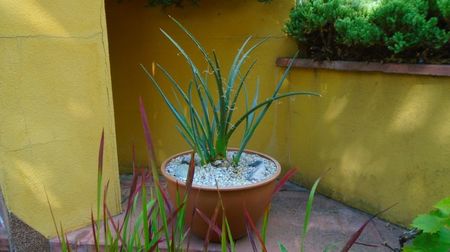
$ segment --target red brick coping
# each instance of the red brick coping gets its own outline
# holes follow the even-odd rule
[[[414,64],[377,63],[369,62],[343,61],[326,61],[320,62],[309,59],[295,59],[293,67],[296,68],[323,69],[327,69],[345,71],[375,72],[417,75],[440,76],[450,76],[450,65]],[[276,60],[276,65],[282,67],[287,67],[290,61],[290,58],[281,57]]]

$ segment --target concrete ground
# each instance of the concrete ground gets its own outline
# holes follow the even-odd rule
[[[10,251],[9,242],[9,233],[7,229],[8,225],[8,216],[5,205],[2,192],[0,187],[0,252]]]
[[[351,236],[365,221],[369,219],[370,215],[320,195],[316,195],[314,202],[309,231],[305,243],[305,252],[323,251],[327,248],[331,251],[340,251],[346,242]],[[301,231],[303,227],[304,211],[309,192],[295,184],[287,184],[273,199],[267,236],[267,251],[279,251],[278,242],[284,244],[288,251],[299,251],[301,236]],[[358,242],[375,245],[379,247],[370,247],[356,244],[350,251],[391,251],[380,244],[386,243],[392,247],[398,247],[398,238],[405,230],[397,226],[376,218],[366,227]],[[94,243],[90,226],[67,234],[68,238],[72,244],[77,244],[77,251],[94,251]],[[243,238],[237,241],[237,251],[253,251],[248,238]],[[203,240],[193,237],[190,247],[190,251],[203,251]],[[121,176],[122,195],[128,195],[130,184],[130,176]],[[58,239],[54,238],[50,242],[53,251],[59,251]],[[220,244],[210,244],[207,251],[220,251]],[[122,215],[115,217],[120,220]]]

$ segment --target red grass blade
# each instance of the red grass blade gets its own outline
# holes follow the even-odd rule
[[[248,237],[252,246],[252,248],[254,252],[258,252],[255,241],[253,235],[253,233],[250,228],[248,222],[245,223],[245,224],[247,232]]]
[[[65,234],[65,238],[68,252],[71,252],[71,247],[68,239],[67,234]]]
[[[96,223],[94,219],[93,212],[91,209],[91,222],[93,235],[95,247],[96,252],[99,252],[98,239],[97,240],[96,229]]]
[[[111,223],[113,228],[116,233],[116,234],[122,245],[124,244],[124,242],[122,238],[121,233],[119,231],[119,226],[118,224],[120,223],[115,223],[113,217],[108,208],[106,208],[106,209],[110,223]]]
[[[124,217],[125,216],[129,216],[128,215],[131,210],[133,200],[137,192],[136,187],[137,189],[138,176],[137,172],[135,168],[133,168],[133,176],[129,194],[126,208]],[[123,222],[121,226],[119,231],[121,232],[125,223]]]
[[[187,196],[190,194],[193,182],[195,169],[195,153],[194,150],[191,154],[191,157],[188,170],[187,178],[186,180]]]
[[[272,194],[272,196],[279,192],[283,186],[297,171],[297,169],[295,168],[293,168],[291,169],[285,173],[285,174],[279,181],[274,190]]]
[[[221,231],[216,225],[215,222],[216,224],[217,217],[219,212],[220,204],[221,203],[217,202],[215,209],[211,218],[211,222],[207,224],[209,224],[208,228],[204,242],[204,251],[208,251],[208,248],[210,240],[211,229],[215,226]],[[221,236],[221,233],[217,235]]]
[[[199,214],[199,215],[211,228],[218,236],[221,236],[221,231],[216,224],[211,221],[202,211],[197,208],[195,208],[196,213]]]
[[[398,203],[396,203],[391,206],[377,213],[370,218],[365,222],[363,224],[350,238],[345,245],[341,252],[348,252],[352,246],[356,243],[358,239],[368,224],[375,218],[379,215],[387,211],[396,205]]]
[[[105,241],[106,243],[107,227],[108,223],[107,222],[107,215],[106,211],[107,207],[107,201],[106,203],[107,194],[109,187],[109,183],[110,181],[108,180],[104,190],[103,201],[103,215],[104,231]]]
[[[159,244],[160,243],[164,241],[165,240],[161,238],[159,239],[158,239],[154,245],[150,247],[149,251],[151,252],[156,250],[156,248]]]
[[[140,111],[142,123],[144,130],[145,138],[147,146],[147,151],[149,166],[154,176],[154,181],[159,181],[159,180],[156,168],[156,155],[155,155],[153,143],[151,135],[147,116],[143,102],[142,97],[139,98],[140,107]]]
[[[104,143],[104,128],[102,131],[100,143],[99,149],[98,164],[98,173],[101,177],[102,176],[103,168],[103,161]]]
[[[257,237],[261,245],[263,251],[266,252],[267,252],[267,250],[265,246],[264,242],[252,219],[246,207],[244,205],[244,212],[246,219],[252,230],[254,234],[256,234]]]
[[[61,242],[61,238],[57,225],[55,216],[52,208],[51,205],[46,189],[44,187],[44,191],[46,196],[47,201],[50,211],[50,212],[54,226],[54,227],[56,231],[59,243],[62,244]]]
[[[169,217],[168,219],[167,217],[167,224],[169,224],[173,221],[180,210],[184,207],[184,203],[182,203]],[[159,233],[164,230],[162,229],[164,228],[162,225],[162,228],[161,226],[157,232]]]
[[[194,200],[193,199],[193,203],[194,201],[191,213],[186,213],[191,215],[190,223],[187,225],[186,230],[189,231],[187,234],[187,240],[186,251],[191,251],[189,250],[190,246],[191,236],[192,233],[190,231],[193,223],[194,218],[196,214],[196,204],[198,200],[199,194],[200,193],[197,193]],[[225,214],[224,212],[223,214]]]
[[[165,203],[165,204],[167,207],[170,213],[171,211],[172,213],[173,207],[168,198],[167,192],[161,187],[160,183],[155,181],[156,186],[157,186],[160,191]]]

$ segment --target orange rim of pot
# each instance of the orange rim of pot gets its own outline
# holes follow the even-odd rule
[[[216,190],[225,191],[236,191],[241,190],[250,189],[262,186],[272,182],[274,180],[280,175],[281,171],[281,166],[278,161],[271,157],[265,154],[256,151],[244,149],[245,153],[255,154],[267,159],[273,162],[276,166],[276,170],[274,174],[268,178],[262,181],[255,183],[240,186],[220,187],[217,189],[216,187],[197,185],[193,183],[191,188],[200,189],[206,191],[218,191]],[[161,165],[160,169],[165,178],[169,180],[174,183],[178,183],[180,185],[186,186],[186,183],[182,181],[177,179],[166,171],[166,167],[169,162],[179,156],[180,156],[192,153],[192,149],[188,151],[184,151],[180,153],[171,156],[164,161]],[[236,148],[228,148],[228,151],[234,151],[239,150]]]

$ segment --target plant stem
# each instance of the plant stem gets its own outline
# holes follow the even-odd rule
[[[215,160],[225,159],[226,157],[227,146],[228,144],[227,140],[225,136],[219,136],[217,137],[216,146],[216,155]]]

